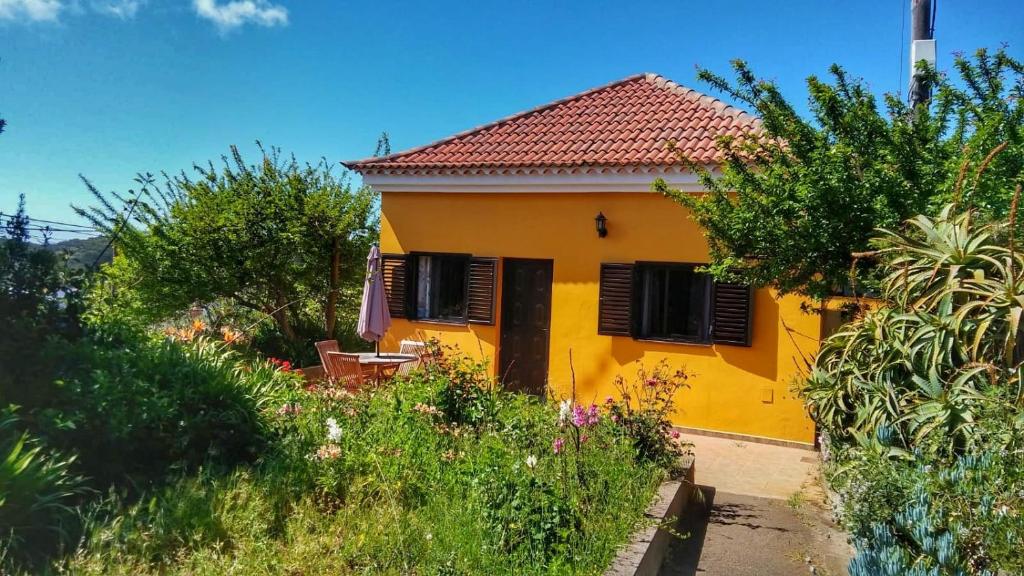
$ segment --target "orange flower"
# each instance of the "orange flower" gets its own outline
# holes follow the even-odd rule
[[[244,336],[242,332],[233,329],[229,327],[225,327],[221,330],[223,338],[223,341],[228,344],[231,344],[240,342]]]
[[[199,319],[195,319],[192,323],[192,328],[194,332],[199,332],[204,331],[206,327],[203,321]]]

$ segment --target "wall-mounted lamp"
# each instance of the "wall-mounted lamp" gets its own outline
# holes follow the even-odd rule
[[[597,233],[599,238],[603,238],[607,236],[607,229],[606,225],[607,219],[602,212],[599,212],[595,219]]]

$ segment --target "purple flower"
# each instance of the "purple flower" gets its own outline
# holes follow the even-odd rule
[[[587,409],[577,405],[573,407],[572,418],[572,423],[579,428],[596,425],[600,421],[600,416],[597,405],[591,404]]]
[[[553,454],[560,454],[564,446],[564,438],[559,437],[554,440],[553,445]]]

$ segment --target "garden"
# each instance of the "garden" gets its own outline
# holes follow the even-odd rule
[[[306,378],[300,369],[316,340],[334,335],[351,350],[364,250],[375,232],[371,193],[335,179],[324,166],[304,167],[267,154],[260,164],[247,167],[237,155],[199,180],[171,179],[163,190],[145,180],[132,218],[98,192],[97,208],[83,210],[121,239],[114,262],[88,275],[67,266],[64,257],[29,245],[24,208],[7,221],[0,254],[0,311],[12,324],[0,336],[0,383],[6,405],[0,419],[0,571],[7,573],[146,574],[397,573],[447,574],[514,573],[600,574],[637,528],[660,483],[675,472],[686,449],[667,421],[677,391],[686,385],[686,374],[659,365],[618,382],[621,394],[596,404],[511,394],[498,388],[487,365],[432,342],[430,365],[378,387],[356,391]],[[227,253],[239,241],[248,249]]]

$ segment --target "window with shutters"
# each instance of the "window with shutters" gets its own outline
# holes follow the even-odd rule
[[[637,262],[633,263],[601,263],[599,286],[598,334],[671,342],[751,346],[754,293],[750,286],[731,283],[716,283],[706,274],[697,272],[698,264]]]
[[[391,317],[461,324],[467,323],[494,324],[495,291],[497,282],[498,259],[491,257],[472,257],[466,254],[434,253],[413,253],[409,254],[382,254],[381,267]]]
[[[694,265],[686,264],[638,263],[635,267],[634,281],[636,334],[638,338],[687,342],[706,343],[710,342],[711,292],[711,278],[706,274],[697,272]]]
[[[416,319],[462,322],[467,321],[467,295],[470,260],[469,255],[445,254],[413,254],[411,262],[412,273],[414,277],[413,306]]]

